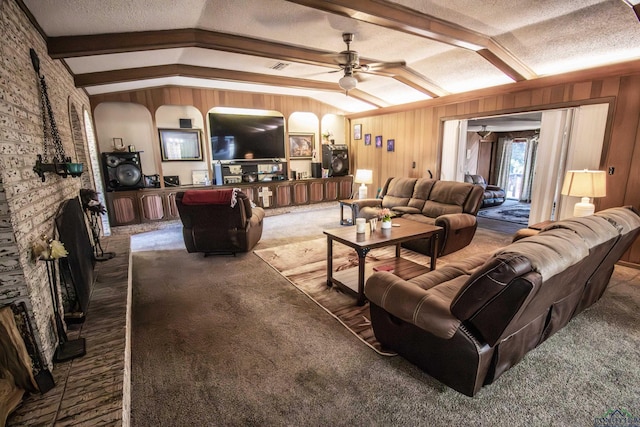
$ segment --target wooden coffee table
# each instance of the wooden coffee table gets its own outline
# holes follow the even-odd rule
[[[347,292],[357,297],[357,305],[363,305],[366,300],[364,293],[365,280],[374,272],[373,268],[380,265],[393,266],[394,274],[406,280],[435,269],[436,265],[439,239],[443,229],[441,227],[399,218],[392,221],[398,225],[388,229],[381,229],[379,222],[377,231],[371,232],[368,226],[365,233],[357,234],[355,226],[325,230],[324,233],[327,237],[327,286],[336,285]],[[431,251],[430,268],[400,257],[401,243],[407,241],[414,240],[420,238],[430,238]],[[333,272],[333,244],[334,240],[354,249],[358,255],[358,268],[353,268],[337,272]],[[392,260],[384,260],[367,264],[365,262],[366,255],[372,249],[389,246],[396,245],[396,257]]]

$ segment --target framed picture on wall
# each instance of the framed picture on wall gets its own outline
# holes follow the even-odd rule
[[[203,161],[203,156],[201,142],[201,134],[199,129],[159,129],[159,134],[161,153],[161,158],[163,162],[172,161]]]
[[[360,124],[355,124],[354,127],[354,139],[356,140],[360,140],[362,137],[362,125]]]
[[[367,145],[371,145],[371,134],[365,134],[364,139],[364,144]]]
[[[295,159],[312,158],[314,147],[314,139],[315,135],[312,133],[289,133],[289,145],[290,153],[289,151],[290,158]]]
[[[381,135],[379,135],[375,137],[375,144],[376,148],[381,148],[382,146],[382,141],[383,139]]]
[[[395,151],[395,140],[393,139],[388,139],[387,142],[387,150],[388,152],[392,152]]]

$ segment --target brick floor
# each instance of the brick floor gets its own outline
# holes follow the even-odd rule
[[[56,386],[46,393],[26,396],[21,404],[8,418],[6,426],[85,426],[89,425],[114,426],[129,426],[130,376],[130,350],[128,339],[128,327],[130,248],[128,235],[118,235],[101,240],[105,251],[116,252],[116,257],[110,260],[96,263],[96,278],[85,320],[81,325],[69,325],[68,338],[72,340],[80,336],[86,339],[86,356],[55,365],[53,373]]]

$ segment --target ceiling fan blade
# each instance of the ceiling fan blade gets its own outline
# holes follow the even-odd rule
[[[361,73],[354,73],[353,75],[356,79],[358,82],[362,82],[367,80],[366,75]]]
[[[395,68],[402,67],[406,65],[406,61],[398,61],[394,62],[378,62],[374,63],[362,64],[361,67],[364,71],[372,71],[389,68]]]

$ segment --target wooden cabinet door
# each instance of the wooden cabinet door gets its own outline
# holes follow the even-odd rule
[[[311,203],[315,203],[324,201],[325,197],[324,187],[324,183],[321,181],[314,181],[309,183],[309,196]]]
[[[160,220],[165,219],[165,214],[163,202],[162,198],[162,194],[156,194],[142,194],[140,197],[140,203],[143,221],[156,221]]]
[[[314,184],[313,182],[308,185],[304,182],[297,182],[292,185],[293,193],[293,205],[299,205],[308,204],[310,199],[309,200],[310,187]]]
[[[108,214],[111,225],[114,226],[136,224],[140,222],[138,199],[135,192],[109,192],[106,194]]]

